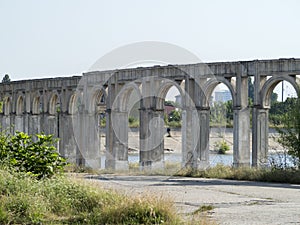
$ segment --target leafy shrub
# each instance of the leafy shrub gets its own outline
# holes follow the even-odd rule
[[[177,122],[179,121],[172,121],[168,123],[168,126],[172,128],[179,128],[183,125],[181,125],[181,121]]]
[[[33,137],[23,132],[16,132],[16,134],[12,135],[0,133],[0,161],[4,162],[15,169],[20,172],[25,172],[29,174],[34,176],[39,179],[46,177],[50,177],[57,172],[62,171],[65,165],[67,164],[65,159],[61,157],[54,146],[56,141],[53,137],[53,135],[37,134],[36,137],[36,141],[33,140]]]
[[[216,142],[214,146],[215,148],[215,150],[217,150],[219,154],[225,154],[227,150],[228,152],[230,149],[229,145],[228,144],[225,140],[221,140],[223,141]]]
[[[139,120],[134,117],[130,116],[129,116],[128,120],[129,124],[129,127],[133,128],[134,127],[139,127]]]
[[[300,110],[299,112],[300,106],[300,99],[298,98],[293,98],[291,99],[287,99],[293,103],[291,103],[289,111],[282,115],[281,120],[282,127],[277,126],[276,129],[277,130],[279,134],[278,143],[288,150],[288,154],[293,157],[299,170],[300,168]],[[298,93],[298,97],[299,95],[300,93]]]

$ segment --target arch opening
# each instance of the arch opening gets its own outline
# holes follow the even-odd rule
[[[38,115],[42,113],[43,113],[43,106],[41,101],[41,97],[40,96],[36,96],[35,98],[34,96],[32,107],[32,114],[34,115]]]
[[[106,109],[106,99],[104,90],[97,90],[94,94],[93,99],[93,103],[92,109],[94,113],[95,119],[97,125],[96,128],[96,132],[98,133],[98,137],[99,143],[98,142],[99,149],[98,149],[101,154],[104,154],[105,152],[105,144],[104,146],[105,140],[105,133],[106,119],[105,115]]]
[[[114,153],[110,153],[123,169],[134,169],[139,161],[140,155],[140,106],[141,102],[140,83],[138,82],[132,82],[125,85],[120,84],[122,87],[113,101],[112,105],[111,120],[111,124],[108,125],[114,130],[114,134],[116,137],[116,143],[113,144],[113,148],[119,148],[119,154],[114,156]]]
[[[233,161],[233,145],[234,141],[233,132],[234,117],[233,106],[233,97],[231,92],[229,88],[223,83],[219,82],[212,86],[211,91],[207,96],[209,96],[208,100],[210,109],[210,118],[209,122],[210,126],[209,144],[210,142],[209,149],[213,151],[210,154],[210,164],[214,166],[216,162],[226,165],[232,165]]]
[[[49,134],[53,134],[55,138],[56,136],[58,139],[61,135],[60,134],[60,127],[61,123],[60,119],[61,107],[60,99],[57,93],[53,93],[51,97],[49,103],[49,108],[48,125],[49,123],[48,130]],[[58,152],[59,150],[59,142],[58,140],[57,146]]]
[[[60,100],[57,94],[53,94],[49,102],[49,114],[52,115],[56,115],[61,111],[61,107]]]
[[[16,114],[17,116],[21,116],[24,112],[24,101],[22,96],[19,96],[17,100],[16,107]]]
[[[180,169],[183,157],[182,144],[183,140],[182,127],[182,117],[183,107],[185,102],[184,95],[184,86],[185,80],[175,81],[168,80],[163,82],[159,90],[157,97],[157,109],[163,111],[164,132],[163,133],[164,157],[165,169],[169,170],[174,169],[173,173],[175,170]]]
[[[10,115],[11,111],[11,102],[9,97],[5,97],[3,103],[4,101],[3,106],[3,111],[5,116],[6,116]]]
[[[273,164],[273,166],[282,167],[291,167],[296,166],[295,162],[290,155],[287,154],[287,149],[280,145],[276,140],[279,136],[279,135],[275,128],[284,126],[283,118],[291,111],[297,106],[297,92],[293,85],[287,81],[281,80],[283,81],[277,81],[273,83],[270,87],[270,89],[266,98],[269,98],[265,101],[269,102],[268,117],[268,146],[269,150],[268,155],[268,164]]]

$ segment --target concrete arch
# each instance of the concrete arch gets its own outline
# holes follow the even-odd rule
[[[48,111],[50,115],[55,115],[59,109],[56,107],[60,107],[61,109],[61,103],[59,94],[55,91],[56,92],[53,92],[49,100],[49,104],[48,104],[49,106]]]
[[[11,111],[11,98],[9,97],[4,97],[3,104],[3,112],[5,116],[6,116],[10,115]]]
[[[102,87],[94,87],[91,91],[89,96],[88,97],[88,109],[89,113],[94,113],[100,110],[101,106],[105,106],[106,102],[107,96],[106,90]]]
[[[260,100],[262,101],[261,103],[263,108],[270,108],[271,106],[271,96],[273,91],[277,84],[281,82],[282,81],[286,81],[290,83],[294,88],[295,89],[297,94],[299,93],[300,89],[299,82],[300,84],[300,79],[295,76],[287,76],[281,75],[279,76],[274,76],[270,78],[266,81],[261,89],[260,94]]]
[[[164,101],[168,92],[172,86],[175,86],[179,92],[181,96],[181,105],[184,106],[185,104],[185,100],[184,95],[185,97],[185,92],[182,88],[181,83],[185,81],[183,79],[180,83],[179,85],[177,82],[171,80],[167,80],[167,82],[163,82],[158,89],[157,95],[156,98],[156,108],[159,109],[163,109],[164,107]]]
[[[42,91],[38,90],[33,91],[30,95],[30,100],[31,98],[30,105],[30,110],[33,115],[37,115],[43,112],[44,111],[43,106],[43,96]]]
[[[140,100],[142,99],[142,95],[139,86],[134,82],[130,82],[122,87],[122,88],[117,95],[113,103],[113,109],[116,109],[121,111],[122,112],[128,112],[129,108],[129,104],[130,96],[134,90],[137,95],[138,99]]]
[[[25,103],[24,98],[21,94],[20,96],[18,96],[16,103],[16,115],[18,116],[22,115],[25,111]]]
[[[236,105],[236,94],[235,96],[236,89],[235,85],[232,83],[227,79],[223,77],[215,76],[217,77],[212,78],[205,82],[204,86],[203,87],[203,91],[204,95],[202,99],[202,103],[201,106],[204,107],[209,107],[209,99],[212,94],[213,91],[217,85],[222,83],[227,86],[232,95],[233,105]]]
[[[79,93],[76,93],[76,92],[72,94],[71,95],[68,101],[68,114],[72,115],[77,113],[78,112],[79,104],[81,104],[77,102],[80,102],[80,98],[78,97]]]
[[[42,110],[41,96],[35,96],[34,98],[33,96],[32,107],[32,114],[37,115],[41,113],[43,109]]]

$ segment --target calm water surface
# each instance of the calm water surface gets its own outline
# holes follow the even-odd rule
[[[270,153],[268,157],[268,162],[269,166],[273,161],[273,164],[285,166],[291,166],[293,165],[293,161],[291,157],[285,154],[281,153]],[[219,154],[211,153],[210,152],[209,157],[210,166],[214,166],[218,164],[228,165],[229,166],[233,165],[233,155],[231,154]],[[165,162],[169,162],[180,163],[182,162],[182,158],[181,154],[174,154],[170,153],[172,154],[164,154]],[[137,154],[129,154],[128,159],[129,163],[138,163],[139,161],[139,155]],[[105,156],[104,156],[102,157],[101,158],[101,164],[102,168],[104,168],[105,162]]]

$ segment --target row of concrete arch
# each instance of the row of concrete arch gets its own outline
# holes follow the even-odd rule
[[[163,115],[164,99],[170,87],[175,86],[179,91],[182,97],[183,122],[182,161],[184,165],[189,164],[195,167],[204,167],[208,166],[209,120],[209,99],[215,87],[221,83],[225,84],[232,93],[234,113],[234,165],[257,165],[264,162],[268,149],[268,110],[270,106],[270,99],[272,91],[279,82],[286,81],[290,83],[299,94],[300,85],[298,74],[300,74],[300,61],[293,59],[201,64],[139,68],[110,71],[89,72],[81,76],[61,78],[18,81],[0,85],[0,95],[3,105],[0,117],[3,129],[13,125],[12,132],[17,129],[26,131],[31,134],[43,131],[47,133],[53,133],[61,139],[59,149],[64,156],[75,162],[84,162],[91,167],[99,167],[99,131],[97,127],[97,115],[105,113],[106,119],[106,166],[115,169],[123,169],[128,167],[128,113],[130,109],[132,92],[138,97],[134,100],[140,102],[140,164],[146,166],[163,165],[163,154],[164,144],[161,138],[164,132]],[[248,104],[248,76],[254,77],[254,96],[253,123],[251,128],[250,123],[250,110]],[[250,128],[252,132],[252,163],[250,159]]]

